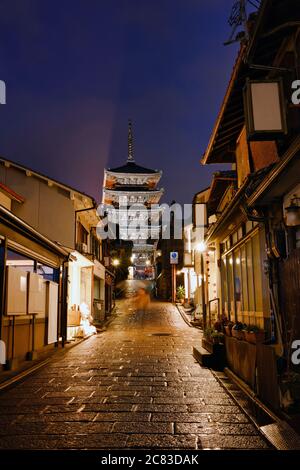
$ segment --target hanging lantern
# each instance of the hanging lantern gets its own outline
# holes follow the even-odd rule
[[[287,133],[286,115],[285,110],[282,80],[278,80],[262,80],[260,81],[248,80],[244,92],[244,100],[245,116],[247,132],[247,136],[249,140],[274,140],[278,135]]]
[[[300,225],[300,207],[297,202],[300,198],[295,197],[291,199],[290,205],[285,208],[286,214],[286,225],[292,227]]]

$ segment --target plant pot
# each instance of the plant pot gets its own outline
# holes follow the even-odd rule
[[[264,331],[254,332],[249,332],[245,331],[245,340],[250,343],[255,344],[264,342],[265,338],[265,333]]]
[[[225,326],[225,334],[228,336],[232,336],[232,327],[230,326]]]
[[[231,332],[232,336],[239,340],[244,340],[244,332],[245,331],[241,330],[232,329]]]

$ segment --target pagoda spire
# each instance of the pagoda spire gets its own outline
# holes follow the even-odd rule
[[[132,123],[131,119],[129,119],[128,124],[128,156],[127,161],[130,162],[134,162],[133,149],[133,138],[132,127]]]

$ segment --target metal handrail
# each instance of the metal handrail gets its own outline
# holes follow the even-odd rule
[[[209,321],[210,327],[211,325],[211,303],[216,301],[218,302],[217,311],[217,317],[219,320],[220,316],[220,298],[218,297],[215,298],[208,301],[208,307]]]

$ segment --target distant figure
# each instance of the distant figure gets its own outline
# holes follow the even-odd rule
[[[139,288],[135,297],[135,305],[136,309],[139,314],[142,314],[146,312],[149,306],[150,302],[150,296],[146,289],[144,288]]]

